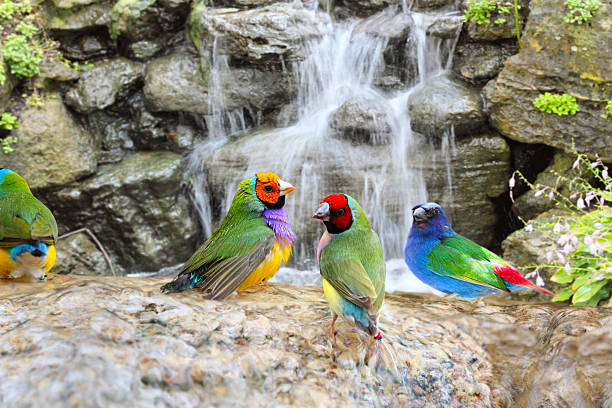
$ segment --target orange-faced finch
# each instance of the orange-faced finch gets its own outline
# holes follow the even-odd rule
[[[454,232],[441,207],[435,203],[424,203],[413,207],[413,222],[405,248],[405,259],[408,266],[415,276],[428,285],[450,296],[456,296],[467,299],[478,299],[496,292],[509,292],[522,289],[531,288],[554,297],[554,294],[524,278],[518,270],[495,254],[472,241]]]
[[[9,169],[0,169],[0,278],[31,280],[45,280],[46,274],[54,265],[56,258],[56,253],[54,245],[57,239],[58,231],[56,220],[48,208],[33,196],[27,183],[21,176]]]
[[[237,290],[241,291],[259,283],[265,282],[275,274],[283,261],[287,262],[291,254],[292,246],[296,236],[291,229],[284,207],[286,195],[296,188],[282,180],[276,175],[270,172],[260,172],[253,177],[245,180],[240,183],[229,210],[221,224],[183,266],[178,276],[171,282],[161,287],[162,292],[179,292],[187,289],[196,288],[201,289],[207,299],[221,300]]]
[[[379,341],[383,337],[378,327],[378,315],[384,301],[386,267],[382,247],[378,236],[372,229],[360,205],[350,196],[343,194],[332,194],[323,199],[313,216],[323,222],[326,229],[318,245],[317,253],[325,296],[332,311],[330,334],[335,339],[334,324],[339,315],[354,321],[359,328]]]

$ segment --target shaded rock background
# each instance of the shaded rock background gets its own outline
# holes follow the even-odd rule
[[[339,321],[336,346],[328,338],[329,311],[319,288],[270,285],[257,292],[228,298],[225,302],[206,301],[194,290],[170,297],[157,291],[164,278],[100,278],[51,275],[45,284],[0,283],[0,404],[4,406],[153,406],[312,406],[513,407],[606,407],[612,402],[609,390],[609,373],[612,368],[612,311],[607,309],[581,308],[547,304],[496,303],[492,300],[478,307],[467,302],[442,300],[428,295],[389,294],[379,322],[385,337],[377,355],[367,360],[369,340],[356,333],[351,323]]]
[[[0,91],[0,107],[19,116],[21,125],[14,133],[19,140],[12,155],[0,155],[0,164],[24,175],[38,196],[52,208],[60,224],[60,233],[85,226],[97,233],[121,273],[152,271],[183,261],[202,239],[200,218],[192,208],[190,193],[194,184],[204,179],[211,191],[210,205],[214,225],[220,220],[229,179],[223,172],[244,170],[249,139],[261,132],[236,133],[201,176],[185,174],[185,157],[203,141],[214,145],[220,127],[234,130],[294,124],[300,113],[300,78],[295,67],[309,53],[308,42],[329,37],[332,21],[352,23],[355,38],[377,38],[383,40],[383,62],[375,74],[376,97],[355,100],[337,107],[329,124],[335,140],[329,146],[367,156],[366,161],[348,166],[322,159],[319,171],[323,190],[361,191],[367,174],[394,151],[389,141],[396,128],[375,98],[387,97],[416,83],[415,49],[415,16],[403,12],[400,0],[326,1],[314,12],[311,2],[277,2],[265,0],[224,0],[213,7],[204,1],[46,0],[41,2],[40,20],[67,58],[93,68],[74,71],[57,62],[45,61],[32,84],[45,100],[42,107],[24,106],[22,85],[11,75]],[[588,26],[562,23],[563,2],[548,0],[521,1],[522,50],[516,44],[513,20],[501,25],[462,24],[463,3],[449,0],[414,0],[413,10],[425,12],[426,34],[433,39],[457,39],[449,74],[421,84],[404,104],[422,144],[437,147],[437,153],[413,166],[425,176],[428,199],[440,201],[452,213],[457,231],[495,250],[508,233],[520,226],[513,213],[532,219],[551,205],[536,199],[521,185],[514,191],[518,201],[512,206],[507,197],[507,179],[513,170],[520,169],[530,181],[549,182],[548,170],[567,171],[568,155],[561,164],[559,156],[574,144],[578,150],[612,161],[611,120],[600,118],[605,100],[612,98],[609,45],[610,5],[606,2]],[[549,116],[533,107],[532,100],[544,91],[567,92],[577,97],[582,110],[574,117]],[[401,213],[404,198],[387,191],[386,209],[393,217]],[[316,225],[295,225],[306,247],[320,234]],[[99,260],[99,254],[83,240],[84,259]],[[59,257],[58,268],[83,270],[66,257]],[[96,261],[86,262],[94,273],[102,272]],[[75,236],[66,247],[77,245]],[[321,197],[301,197],[314,202]]]

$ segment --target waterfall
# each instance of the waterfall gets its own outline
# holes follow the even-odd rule
[[[347,192],[360,202],[373,227],[379,234],[386,256],[390,261],[390,290],[407,288],[401,277],[409,273],[403,263],[392,259],[401,257],[407,233],[411,224],[411,207],[427,199],[427,192],[420,165],[422,161],[431,159],[436,152],[422,137],[412,132],[406,101],[415,87],[426,79],[448,72],[456,39],[433,38],[425,32],[437,15],[410,13],[413,22],[405,50],[408,63],[414,66],[412,77],[407,78],[405,89],[385,92],[375,86],[376,79],[385,69],[384,52],[389,39],[369,34],[359,27],[359,21],[329,22],[325,37],[305,43],[306,58],[293,64],[298,91],[295,102],[297,113],[295,124],[284,128],[249,131],[232,150],[244,152],[245,167],[235,174],[222,174],[224,197],[218,200],[223,215],[228,210],[238,182],[259,171],[272,170],[298,188],[287,199],[286,208],[292,224],[301,226],[301,236],[294,250],[293,264],[300,269],[283,268],[277,273],[276,280],[299,284],[316,284],[319,275],[315,265],[314,253],[322,228],[309,218],[317,204],[325,195],[335,192]],[[226,160],[223,146],[230,135],[247,130],[242,112],[229,112],[224,109],[221,74],[229,69],[226,58],[218,55],[217,49],[220,45],[215,43],[210,80],[212,113],[206,117],[209,139],[194,150],[189,159],[189,170],[193,176],[193,196],[206,235],[210,234],[213,223],[207,177],[207,164]],[[382,113],[374,118],[376,129],[370,137],[370,143],[356,144],[335,136],[331,124],[334,113],[344,105],[363,102]],[[454,140],[447,137],[443,149],[445,156],[452,148]]]

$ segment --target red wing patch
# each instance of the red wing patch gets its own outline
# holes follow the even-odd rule
[[[536,285],[527,279],[522,276],[522,274],[511,265],[507,263],[499,265],[494,265],[494,271],[500,278],[509,283],[530,287],[551,296],[555,296],[554,294],[547,290]]]

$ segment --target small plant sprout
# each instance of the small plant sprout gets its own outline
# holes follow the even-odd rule
[[[605,119],[606,119],[610,116],[612,116],[612,100],[607,100],[607,101],[606,105],[604,109],[604,113],[600,116]]]
[[[612,181],[607,166],[598,158],[591,160],[584,155],[578,154],[573,166],[581,172],[578,176],[570,178],[558,174],[558,183],[562,181],[570,187],[571,192],[568,197],[560,193],[556,187],[533,185],[519,172],[514,172],[512,180],[517,176],[536,191],[535,195],[540,195],[548,191],[557,206],[565,212],[552,217],[550,221],[534,221],[526,224],[525,231],[530,232],[537,230],[554,235],[556,246],[544,255],[545,264],[535,265],[525,267],[539,273],[542,268],[551,268],[555,271],[550,280],[567,285],[556,296],[553,301],[571,300],[573,304],[596,306],[603,302],[606,306],[612,306],[612,205]],[[515,182],[510,181],[511,189]]]
[[[18,124],[17,118],[8,112],[4,112],[0,117],[0,129],[5,130],[11,130],[16,128],[19,127],[19,122]]]
[[[499,0],[468,0],[467,4],[468,8],[463,18],[465,22],[473,21],[477,24],[487,24],[491,22],[491,16],[495,14],[499,16],[494,21],[495,24],[502,24],[506,22],[505,18],[500,15],[505,14],[510,14],[511,3]]]
[[[601,6],[600,0],[566,0],[565,5],[568,10],[563,20],[567,23],[574,23],[581,24],[590,20],[594,17]]]
[[[580,109],[574,97],[566,93],[562,94],[553,94],[546,92],[540,95],[533,101],[533,105],[540,110],[547,113],[553,113],[560,116],[567,115],[574,115],[581,110]]]

